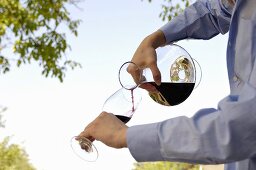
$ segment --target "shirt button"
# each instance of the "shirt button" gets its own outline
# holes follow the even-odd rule
[[[237,87],[240,85],[241,81],[239,77],[235,75],[233,78],[234,83],[238,86]]]
[[[233,79],[234,82],[238,81],[238,77],[236,76],[234,76]]]

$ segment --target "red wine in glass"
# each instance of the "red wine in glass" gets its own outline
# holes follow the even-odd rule
[[[128,90],[129,89],[121,88],[108,98],[104,104],[102,110],[113,114],[119,119],[123,122],[126,123],[130,120],[137,108],[141,100],[141,89],[137,88]]]
[[[134,100],[134,96],[133,92],[134,94],[133,90],[135,89],[132,89],[127,91],[130,91],[131,95],[131,103],[132,101],[131,105],[132,103],[131,109],[132,110],[128,111],[133,113],[122,115],[117,115],[119,114],[115,115],[115,116],[124,123],[126,124],[126,123],[130,121],[131,117],[135,111]],[[129,117],[125,115],[130,115],[130,117]]]
[[[124,123],[126,124],[126,123],[130,121],[131,117],[124,116],[120,115],[115,115],[116,117]]]

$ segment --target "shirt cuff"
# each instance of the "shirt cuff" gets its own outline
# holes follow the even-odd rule
[[[152,124],[140,125],[129,127],[127,133],[127,144],[130,151],[130,152],[136,161],[140,162],[149,161],[162,161],[163,159],[161,152],[161,148],[157,131],[158,131],[158,123],[154,123]]]
[[[187,38],[186,25],[185,27],[184,22],[181,16],[178,16],[174,18],[169,22],[160,28],[160,30],[164,33],[166,40],[166,42],[167,44],[175,42],[180,40],[185,39]]]

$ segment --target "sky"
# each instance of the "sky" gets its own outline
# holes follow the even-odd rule
[[[41,71],[37,64],[27,65],[17,68],[13,67],[9,73],[0,75],[0,105],[8,107],[7,111],[3,113],[3,118],[6,122],[5,128],[1,129],[0,140],[7,136],[11,136],[11,143],[16,143],[22,146],[26,151],[32,164],[39,170],[97,170],[102,169],[121,170],[131,170],[135,161],[128,149],[116,149],[110,148],[99,142],[94,142],[99,152],[99,159],[93,163],[84,162],[73,153],[70,146],[70,139],[81,132],[87,124],[97,117],[105,100],[115,91],[121,87],[118,81],[118,69],[125,61],[129,61],[142,39],[165,24],[158,16],[161,10],[161,2],[146,3],[148,1],[132,0],[128,1],[118,0],[99,1],[95,0],[85,0],[79,4],[80,9],[69,7],[73,19],[82,19],[78,32],[78,37],[74,37],[67,31],[67,38],[72,50],[66,54],[82,64],[82,68],[67,71],[63,84],[53,78],[46,78],[41,75]],[[184,40],[177,43],[186,49],[194,59],[199,62],[203,73],[201,82],[188,99],[178,106],[168,107],[161,106],[153,102],[148,96],[144,95],[139,107],[131,120],[127,125],[132,126],[160,121],[178,116],[186,116],[191,117],[200,108],[217,107],[218,102],[229,93],[225,55],[226,51],[227,35],[219,35],[209,41],[197,40]]]

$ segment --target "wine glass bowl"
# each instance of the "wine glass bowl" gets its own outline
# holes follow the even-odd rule
[[[124,88],[121,88],[118,90],[109,97],[105,102],[103,106],[102,111],[103,111],[114,114],[115,116],[125,123],[126,123],[130,120],[137,108],[140,103],[142,98],[140,89],[134,89],[128,90]]]

